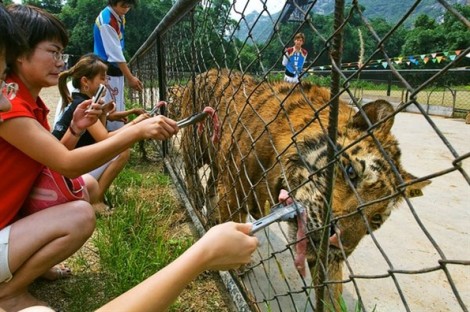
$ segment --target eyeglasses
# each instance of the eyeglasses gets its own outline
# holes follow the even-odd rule
[[[52,54],[53,57],[55,61],[63,61],[65,64],[68,60],[69,56],[68,54],[64,54],[58,51],[45,49],[40,47],[37,47],[37,49],[40,49],[49,53]]]
[[[9,100],[11,100],[15,98],[17,93],[19,89],[19,87],[17,83],[5,83],[5,81],[2,81],[0,86],[1,92],[1,94]]]

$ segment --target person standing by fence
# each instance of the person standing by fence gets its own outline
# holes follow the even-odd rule
[[[132,89],[139,91],[143,91],[143,83],[130,71],[123,53],[124,47],[125,16],[133,6],[137,5],[137,0],[108,0],[108,6],[101,11],[95,21],[94,28],[94,53],[108,63],[108,82],[111,92],[106,92],[105,103],[114,100],[116,105],[116,111],[120,112],[125,110],[124,97],[124,77]],[[113,131],[123,126],[125,122],[119,121],[113,121],[108,123],[108,130]]]
[[[294,38],[294,46],[285,49],[282,62],[282,65],[285,66],[285,75],[284,80],[288,82],[295,83],[299,83],[299,77],[301,73],[308,53],[307,50],[302,48],[305,41],[305,35],[302,33],[297,33]]]

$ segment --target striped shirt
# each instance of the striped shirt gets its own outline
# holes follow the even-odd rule
[[[120,17],[110,6],[103,9],[95,20],[94,29],[94,53],[99,56],[104,60],[112,64],[117,67],[117,62],[126,62],[123,52],[124,50],[124,38],[125,18],[124,16]]]

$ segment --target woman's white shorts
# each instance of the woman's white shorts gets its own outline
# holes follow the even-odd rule
[[[1,230],[0,231],[0,283],[7,282],[11,280],[12,276],[11,272],[10,272],[8,256],[9,244],[9,239],[11,226],[8,226]]]

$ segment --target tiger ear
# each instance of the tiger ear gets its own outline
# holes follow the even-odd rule
[[[394,110],[393,106],[388,102],[384,100],[376,100],[376,101],[368,103],[362,106],[362,110],[363,110],[366,116],[359,111],[354,115],[349,125],[350,127],[355,128],[362,131],[366,131],[370,128],[369,123],[373,125],[393,114]],[[388,134],[394,123],[394,117],[388,119],[381,124],[379,133]]]
[[[405,194],[406,198],[411,198],[416,197],[423,196],[423,192],[422,189],[426,186],[432,183],[432,181],[430,180],[424,180],[412,184],[406,187]],[[403,172],[405,173],[401,173],[403,178],[405,182],[410,182],[417,179],[415,176],[407,172]]]

